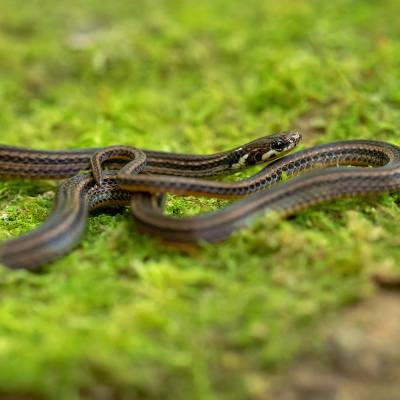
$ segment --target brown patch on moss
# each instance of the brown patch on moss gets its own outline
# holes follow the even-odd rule
[[[276,400],[331,400],[340,399],[363,400],[398,400],[400,391],[400,348],[397,343],[400,336],[400,295],[381,291],[378,295],[360,304],[346,312],[344,316],[332,324],[326,336],[321,354],[317,357],[308,358],[298,361],[285,377],[280,377],[269,395]]]

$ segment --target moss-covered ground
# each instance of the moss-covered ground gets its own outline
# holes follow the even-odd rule
[[[249,0],[101,1],[70,2],[0,0],[0,143],[51,149],[126,144],[169,151],[208,153],[230,148],[262,135],[285,129],[300,129],[304,134],[304,146],[349,138],[371,138],[400,143],[400,30],[398,1]],[[128,212],[93,215],[80,245],[65,257],[49,266],[40,274],[0,270],[0,397],[46,399],[266,399],[271,375],[284,370],[299,353],[318,345],[317,329],[328,315],[339,313],[343,307],[370,295],[374,289],[368,277],[379,270],[399,271],[400,255],[399,195],[389,194],[370,199],[351,199],[313,208],[285,221],[261,217],[247,229],[238,232],[222,244],[204,246],[195,254],[183,254],[137,232]],[[34,228],[49,215],[56,182],[0,182],[0,241]],[[167,211],[179,215],[220,206],[218,202],[201,199],[171,198]]]

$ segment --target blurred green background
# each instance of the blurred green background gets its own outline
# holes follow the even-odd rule
[[[304,146],[348,138],[373,138],[399,143],[400,106],[400,6],[398,0],[366,1],[338,0],[334,2],[295,0],[268,1],[200,0],[71,1],[67,2],[0,0],[0,107],[1,143],[51,149],[127,144],[160,150],[205,153],[223,150],[278,130],[299,129],[304,133]],[[394,194],[366,200],[346,200],[308,210],[287,222],[261,218],[222,244],[205,246],[195,255],[183,254],[137,232],[128,212],[92,216],[82,243],[73,252],[49,266],[43,275],[0,270],[0,397],[18,399],[267,399],[273,375],[286,370],[299,354],[318,348],[318,335],[313,334],[327,315],[335,315],[345,306],[373,294],[370,274],[379,271],[399,272],[400,259],[399,195]],[[50,213],[56,182],[0,182],[0,241],[36,227]],[[168,213],[182,215],[222,206],[217,200],[170,198]]]

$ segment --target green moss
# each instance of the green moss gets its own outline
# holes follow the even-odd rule
[[[46,0],[21,4],[10,0],[0,0],[0,118],[2,143],[50,149],[126,144],[163,150],[205,153],[229,148],[267,133],[291,128],[303,130],[306,146],[345,138],[374,138],[398,143],[400,91],[399,4],[394,0],[376,3],[341,0],[334,2],[285,0],[280,2],[253,0],[241,3],[224,0],[107,3],[98,1],[58,3]],[[325,315],[372,293],[369,275],[381,269],[398,271],[400,263],[398,194],[363,200],[348,200],[310,209],[285,222],[269,216],[257,218],[250,226],[219,245],[204,245],[196,254],[186,254],[165,247],[154,239],[138,233],[128,212],[92,216],[80,246],[40,274],[0,270],[0,393],[24,394],[53,399],[96,398],[235,399],[264,397],[270,374],[286,366],[299,352],[319,341],[312,332]],[[0,240],[31,230],[46,218],[53,202],[54,182],[0,182]],[[168,213],[185,215],[223,206],[224,202],[170,197]]]

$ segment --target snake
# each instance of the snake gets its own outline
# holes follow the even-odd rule
[[[261,138],[232,150],[211,155],[189,155],[144,151],[126,146],[117,146],[68,152],[45,152],[16,148],[0,147],[0,177],[72,177],[64,181],[58,189],[54,207],[47,220],[37,229],[20,237],[0,244],[0,262],[11,268],[34,269],[59,257],[76,245],[83,232],[89,212],[99,208],[129,204],[137,227],[142,232],[154,235],[163,241],[180,246],[190,245],[201,242],[218,242],[224,240],[239,228],[247,226],[256,218],[266,213],[276,213],[282,216],[288,216],[320,203],[348,197],[371,195],[400,190],[400,147],[383,141],[367,140],[349,140],[323,144],[288,154],[300,142],[301,136],[298,132],[287,132]],[[224,208],[199,215],[180,218],[163,213],[164,193],[237,199]],[[239,170],[263,162],[269,162],[258,173],[235,182],[209,180],[214,176]]]
[[[118,185],[124,176],[141,173],[149,177],[154,175],[161,179],[171,178],[178,179],[208,178],[234,172],[250,166],[271,161],[286,154],[295,148],[302,138],[298,132],[283,132],[259,138],[230,150],[208,155],[186,154],[137,149],[129,146],[109,146],[105,147],[63,151],[37,150],[19,147],[0,145],[0,179],[65,179],[57,191],[54,206],[46,221],[36,229],[17,238],[0,243],[0,263],[13,269],[35,269],[62,256],[77,244],[84,230],[88,214],[95,209],[127,205],[134,200],[137,193],[123,189]],[[156,208],[161,208],[164,197],[153,194],[150,203]],[[109,168],[104,171],[104,166]]]

